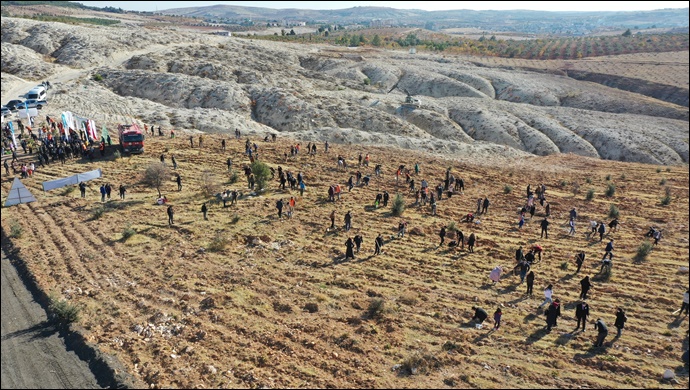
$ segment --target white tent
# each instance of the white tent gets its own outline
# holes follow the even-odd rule
[[[81,182],[96,179],[102,177],[102,172],[100,168],[95,170],[77,174],[64,178],[48,181],[42,183],[44,191],[48,191],[54,189],[64,187],[70,185],[75,185]]]
[[[15,177],[7,198],[5,202],[5,207],[11,206],[23,203],[27,203],[36,201],[36,199],[17,177]]]

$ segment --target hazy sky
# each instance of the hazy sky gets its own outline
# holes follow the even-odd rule
[[[152,11],[176,8],[208,6],[222,4],[281,9],[293,8],[304,9],[337,9],[350,8],[358,6],[368,6],[387,7],[401,9],[421,9],[429,11],[460,9],[485,10],[510,10],[515,9],[557,11],[626,11],[649,10],[668,8],[688,8],[688,1],[522,1],[518,2],[514,1],[428,1],[422,2],[408,1],[78,1],[84,5],[102,7],[108,6],[117,7],[127,10],[146,11]]]

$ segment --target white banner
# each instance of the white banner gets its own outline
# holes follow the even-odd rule
[[[102,177],[102,172],[100,168],[95,170],[77,174],[64,178],[48,181],[42,183],[44,191],[48,191],[70,185],[75,185],[81,182],[92,180]]]
[[[30,108],[27,110],[19,110],[17,113],[20,119],[28,119],[29,116],[35,117],[38,116],[38,112],[37,108]]]

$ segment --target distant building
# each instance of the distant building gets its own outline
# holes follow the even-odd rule
[[[302,21],[288,20],[284,19],[282,22],[284,27],[302,26],[306,26],[306,22]]]
[[[229,31],[215,31],[217,32],[213,32],[210,34],[222,36],[226,36],[228,37],[232,36],[231,32]]]

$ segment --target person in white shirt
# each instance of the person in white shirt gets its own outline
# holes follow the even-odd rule
[[[544,302],[537,308],[540,308],[547,304],[551,304],[553,302],[552,298],[553,292],[553,287],[550,283],[544,291],[544,295],[545,299]]]

